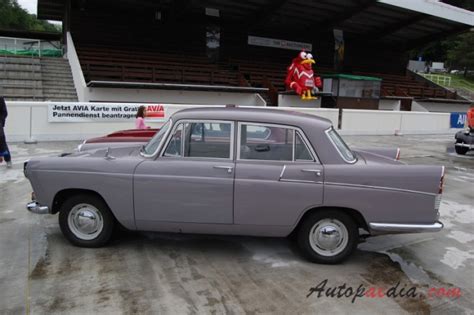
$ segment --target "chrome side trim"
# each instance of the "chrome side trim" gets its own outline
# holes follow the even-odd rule
[[[390,233],[409,233],[432,232],[436,232],[440,231],[444,226],[440,221],[430,224],[407,224],[385,223],[369,223],[370,230],[375,232]]]
[[[42,206],[38,203],[35,201],[31,201],[33,202],[28,203],[26,207],[28,211],[29,211],[36,214],[50,214],[49,208],[46,206]]]
[[[282,170],[279,176],[279,182],[281,180],[283,176],[286,169],[286,165],[283,165]]]
[[[436,196],[439,194],[412,190],[397,188],[379,186],[364,185],[358,184],[340,183],[334,182],[325,182],[325,185],[340,186],[348,187],[363,188],[374,189],[381,190],[394,191],[410,193],[422,194],[432,196]]]
[[[320,181],[301,180],[293,179],[281,179],[278,181],[283,182],[288,182],[301,183],[322,184],[324,183]]]

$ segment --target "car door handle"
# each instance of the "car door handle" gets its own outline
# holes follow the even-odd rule
[[[233,167],[231,166],[213,166],[213,168],[218,169],[226,169],[228,174],[232,173]]]
[[[321,176],[321,172],[322,174],[321,170],[315,169],[301,169],[301,172],[303,172],[313,173],[317,176]]]

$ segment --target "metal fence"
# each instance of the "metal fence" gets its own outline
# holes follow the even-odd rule
[[[0,37],[0,55],[30,56],[35,56],[40,57],[44,56],[53,57],[61,57],[63,54],[63,47],[59,41],[47,41],[35,39],[20,38],[6,37]]]
[[[428,74],[423,74],[421,73],[419,74],[431,81],[439,85],[451,87],[451,77],[449,76],[444,75]]]

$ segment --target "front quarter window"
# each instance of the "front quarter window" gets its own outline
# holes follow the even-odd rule
[[[331,128],[326,131],[326,132],[338,151],[346,162],[353,163],[357,160],[356,159],[355,155],[336,131],[332,128]]]
[[[171,120],[168,120],[162,127],[153,137],[143,148],[142,152],[147,155],[151,155],[155,154],[160,144],[171,125]]]

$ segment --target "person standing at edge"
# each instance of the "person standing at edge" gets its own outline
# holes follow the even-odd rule
[[[139,107],[136,114],[135,127],[137,129],[146,129],[151,127],[145,125],[144,119],[146,116],[146,107],[142,105],[142,106]]]
[[[12,167],[11,156],[6,140],[5,134],[4,131],[5,122],[8,114],[5,101],[3,96],[0,96],[0,162],[2,162],[4,158],[8,169]]]

